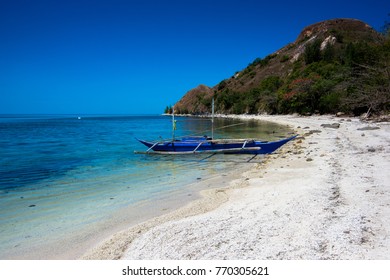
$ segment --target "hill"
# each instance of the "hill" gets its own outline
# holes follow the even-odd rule
[[[354,19],[334,19],[317,23],[304,28],[295,41],[264,58],[257,58],[244,69],[236,73],[231,77],[222,81],[213,87],[201,85],[185,94],[180,101],[175,104],[175,111],[181,113],[201,114],[210,112],[211,99],[214,97],[216,105],[216,112],[240,114],[245,113],[255,114],[262,113],[270,114],[293,113],[309,114],[314,113],[334,113],[340,111],[356,114],[388,111],[390,96],[390,41],[365,23]]]

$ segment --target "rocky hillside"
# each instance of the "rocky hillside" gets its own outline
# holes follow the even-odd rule
[[[217,113],[266,113],[271,114],[296,112],[305,114],[312,113],[330,113],[341,111],[358,114],[369,111],[374,112],[388,110],[390,85],[390,45],[389,40],[362,21],[351,19],[333,19],[308,26],[300,33],[295,42],[288,45],[264,58],[257,58],[244,69],[231,77],[222,81],[213,87],[202,85],[186,93],[180,101],[175,104],[175,111],[181,113],[201,114],[210,112],[211,100],[214,96]],[[374,96],[376,102],[372,102]]]

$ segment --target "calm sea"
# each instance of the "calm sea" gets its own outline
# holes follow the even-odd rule
[[[122,222],[129,223],[148,215],[134,209],[156,209],[157,205],[162,209],[175,200],[191,195],[190,185],[206,178],[227,172],[240,163],[244,166],[248,156],[243,155],[189,156],[163,156],[135,154],[135,150],[143,151],[147,150],[134,137],[150,140],[172,138],[170,116],[91,116],[51,115],[0,115],[0,258],[43,258],[47,252],[39,253],[40,248],[65,240],[82,242],[92,236],[97,224],[108,224],[120,216]],[[261,124],[254,121],[235,126],[230,125],[240,122],[224,119],[216,119],[215,127],[231,126],[223,130],[216,129],[215,137],[253,137],[266,139],[275,138],[279,134],[286,135],[286,128],[271,124]],[[193,134],[201,135],[210,134],[210,120],[183,118],[179,117],[176,132],[177,136]],[[51,249],[51,256],[55,257],[55,249]]]

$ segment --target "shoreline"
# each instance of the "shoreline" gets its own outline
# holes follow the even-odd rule
[[[227,194],[228,189],[224,186],[220,186],[220,188],[204,189],[200,191],[195,199],[187,203],[183,206],[177,208],[165,214],[159,215],[137,224],[114,234],[83,254],[79,259],[88,260],[113,260],[123,258],[124,251],[134,240],[151,229],[157,226],[171,221],[178,220],[197,215],[209,212],[217,208],[224,203],[228,201],[229,198]],[[214,181],[223,179],[219,176],[215,176],[202,181],[202,184],[210,183],[218,185],[219,183]],[[242,182],[238,179],[229,176],[232,180],[230,183],[240,182],[240,187],[243,187]]]
[[[99,220],[96,222],[86,226],[81,230],[72,232],[68,234],[45,241],[41,243],[30,243],[29,247],[24,247],[20,250],[6,251],[7,255],[3,256],[3,259],[15,260],[19,259],[34,260],[46,260],[50,259],[55,260],[90,259],[118,259],[121,255],[120,248],[105,250],[96,254],[95,248],[98,248],[108,240],[112,241],[115,245],[119,242],[125,242],[121,244],[127,244],[128,240],[120,241],[121,237],[117,233],[125,233],[141,224],[150,223],[151,221],[160,222],[168,220],[172,213],[186,206],[190,203],[198,200],[201,196],[200,191],[204,190],[206,196],[211,196],[213,202],[204,204],[197,204],[193,207],[202,207],[203,212],[211,209],[208,205],[223,198],[223,193],[226,183],[236,179],[225,169],[221,169],[222,173],[215,170],[209,171],[207,175],[202,173],[197,179],[183,185],[178,189],[165,193],[160,194],[158,197],[150,200],[143,200],[120,209],[110,214],[110,219]],[[216,196],[207,194],[216,187],[221,187]],[[186,173],[190,178],[191,174]],[[195,209],[191,209],[191,214],[194,210]],[[150,226],[155,225],[151,222]],[[159,219],[163,217],[167,217],[164,219]],[[231,165],[228,169],[232,169]]]
[[[268,155],[266,160],[242,174],[225,189],[218,189],[202,191],[203,198],[173,212],[153,219],[117,234],[82,257],[86,259],[286,259],[390,259],[390,179],[385,170],[390,170],[389,153],[390,127],[389,123],[370,124],[362,122],[356,118],[345,119],[331,116],[300,117],[296,116],[229,116],[241,119],[255,119],[279,123],[299,130],[301,138],[285,145],[275,154]],[[340,123],[338,128],[332,127],[331,123]]]

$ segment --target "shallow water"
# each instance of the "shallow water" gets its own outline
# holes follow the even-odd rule
[[[219,155],[211,157],[206,155],[188,156],[163,156],[134,154],[134,150],[146,150],[134,137],[150,140],[161,138],[168,139],[172,136],[170,117],[160,116],[80,116],[38,116],[0,116],[0,258],[42,258],[38,248],[76,235],[79,240],[85,235],[92,236],[97,224],[103,224],[125,209],[131,209],[131,213],[121,219],[126,223],[152,215],[151,211],[144,214],[136,209],[157,209],[166,208],[169,201],[190,199],[190,185],[208,177],[228,172],[240,163],[244,163],[251,156],[239,155]],[[267,124],[251,121],[235,126],[230,125],[241,122],[225,119],[215,119],[215,127],[231,126],[224,129],[215,129],[215,137],[276,139],[279,135],[287,135],[287,129],[274,124]],[[195,134],[199,135],[210,134],[210,121],[205,119],[195,119],[178,117],[176,135]],[[55,256],[57,252],[51,252],[51,256]],[[35,257],[33,250],[38,251]]]

